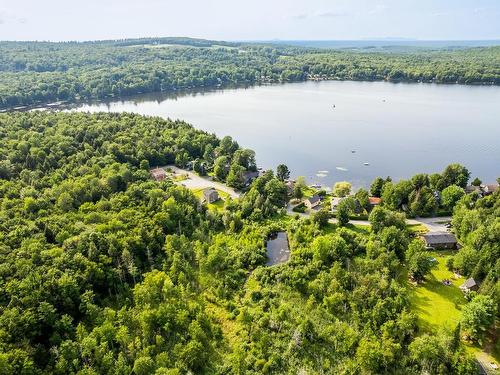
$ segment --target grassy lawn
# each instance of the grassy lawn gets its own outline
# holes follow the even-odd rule
[[[213,203],[207,204],[207,207],[211,210],[218,211],[222,211],[224,207],[225,201],[229,199],[230,195],[227,193],[220,190],[217,190],[218,193],[220,198],[219,200]],[[203,194],[203,190],[206,190],[204,189],[192,189],[193,194],[199,199],[202,200]]]
[[[411,232],[419,234],[428,232],[428,230],[424,225],[420,224],[407,224],[407,229]]]
[[[311,197],[317,193],[318,191],[319,190],[309,187],[305,187],[302,189],[303,193],[303,198],[306,199]]]
[[[185,174],[178,174],[174,175],[171,175],[171,177],[172,181],[176,182],[180,182],[185,180],[187,179],[187,175]]]
[[[433,332],[439,327],[446,326],[454,328],[459,321],[461,308],[466,302],[463,294],[458,287],[464,282],[463,278],[454,279],[454,274],[446,269],[446,260],[452,256],[453,251],[434,251],[428,253],[437,260],[436,265],[431,274],[427,276],[426,281],[418,286],[414,286],[408,283],[410,294],[410,301],[412,305],[412,310],[416,312],[418,316],[418,324],[424,331]],[[442,283],[443,279],[450,279],[453,285],[447,286]]]

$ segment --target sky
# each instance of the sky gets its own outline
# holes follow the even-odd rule
[[[403,38],[423,40],[469,40],[500,39],[500,0],[283,0],[88,0],[0,0],[0,40],[80,40],[117,39],[133,37],[185,36],[221,40],[345,40],[391,38]]]

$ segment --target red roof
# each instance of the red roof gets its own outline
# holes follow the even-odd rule
[[[369,197],[369,203],[372,205],[377,205],[381,203],[381,198],[375,197]]]

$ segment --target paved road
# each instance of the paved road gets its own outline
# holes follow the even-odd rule
[[[407,224],[420,224],[426,227],[429,232],[445,232],[448,230],[445,226],[446,222],[451,221],[451,217],[436,217],[434,218],[423,218],[407,219]],[[294,205],[288,204],[287,209],[287,214],[293,216],[298,215],[302,217],[309,217],[311,213],[298,213],[293,211]],[[369,221],[365,220],[350,220],[351,224],[364,225],[371,225]],[[334,224],[338,222],[336,218],[331,218],[333,219],[329,219],[329,222]]]
[[[189,177],[184,180],[175,182],[176,184],[184,186],[190,189],[203,189],[212,187],[216,189],[224,192],[230,195],[234,199],[240,198],[240,194],[233,189],[217,181],[213,181],[211,177],[202,177],[192,172],[187,170],[181,169],[175,166],[165,166],[164,169],[167,170],[167,168],[173,171],[177,175],[186,175]]]

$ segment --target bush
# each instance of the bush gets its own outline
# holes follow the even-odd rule
[[[294,207],[293,207],[292,211],[294,212],[301,213],[305,213],[306,209],[306,207],[304,203],[300,203],[300,204]]]

